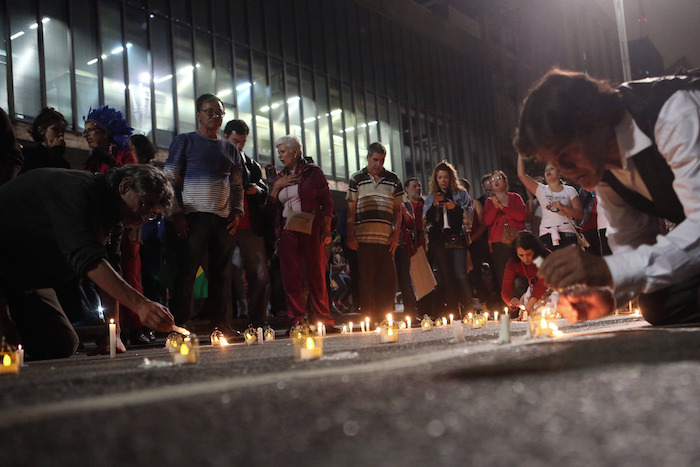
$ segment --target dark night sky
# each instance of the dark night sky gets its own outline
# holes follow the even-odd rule
[[[693,67],[700,67],[700,0],[624,0],[627,35],[629,41],[644,35],[638,24],[638,19],[642,10],[647,19],[646,28],[646,34],[655,45],[664,59],[664,66],[667,67],[680,58],[685,55]],[[614,16],[614,0],[597,0],[600,4],[604,4]]]

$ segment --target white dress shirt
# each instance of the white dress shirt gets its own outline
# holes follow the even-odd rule
[[[649,293],[666,287],[700,273],[700,90],[682,90],[674,93],[661,108],[654,130],[657,147],[660,153],[668,163],[675,177],[673,187],[683,208],[686,219],[663,236],[659,220],[632,208],[605,182],[595,188],[608,221],[607,235],[613,255],[605,258],[612,275],[617,295]],[[630,115],[626,114],[625,118],[615,129],[623,167],[611,171],[624,185],[651,200],[649,192],[630,158],[653,143],[637,126]]]

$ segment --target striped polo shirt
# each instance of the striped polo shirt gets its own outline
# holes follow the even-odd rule
[[[373,178],[366,167],[351,177],[346,200],[358,202],[355,220],[355,237],[359,243],[368,243],[387,244],[393,231],[394,215],[394,207],[402,204],[404,192],[400,181],[396,174],[384,169],[378,181]]]

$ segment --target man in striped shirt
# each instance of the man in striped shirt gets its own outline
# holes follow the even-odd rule
[[[359,279],[361,309],[363,314],[369,314],[375,322],[381,321],[387,313],[393,313],[397,282],[396,272],[392,255],[398,246],[401,221],[401,207],[404,192],[400,181],[396,174],[383,168],[387,150],[382,143],[376,142],[369,145],[367,158],[368,166],[351,176],[347,197],[348,205],[348,247],[357,251],[358,271],[353,271],[355,279]]]
[[[171,143],[165,169],[173,178],[176,195],[171,218],[175,233],[181,242],[174,290],[170,307],[177,323],[182,324],[191,318],[193,290],[196,273],[200,265],[204,268],[208,281],[208,296],[205,313],[212,319],[212,327],[218,327],[226,334],[235,334],[226,324],[226,317],[231,309],[232,256],[235,245],[233,236],[243,213],[242,159],[239,151],[232,143],[218,135],[225,114],[223,104],[217,96],[205,93],[197,99],[197,118],[199,126],[197,131],[179,135]]]

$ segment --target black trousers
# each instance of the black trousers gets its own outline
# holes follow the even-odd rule
[[[689,324],[700,323],[700,274],[664,289],[647,294],[643,294],[638,297],[639,306],[643,316],[651,325]]]
[[[59,302],[53,289],[38,289],[25,291],[5,291],[0,298],[0,312],[3,316],[0,320],[0,332],[11,337],[15,331],[19,334],[19,341],[24,347],[28,359],[47,359],[66,358],[74,354],[79,344],[79,338],[65,314]],[[9,307],[11,322],[7,320]],[[10,337],[10,341],[15,340]]]

